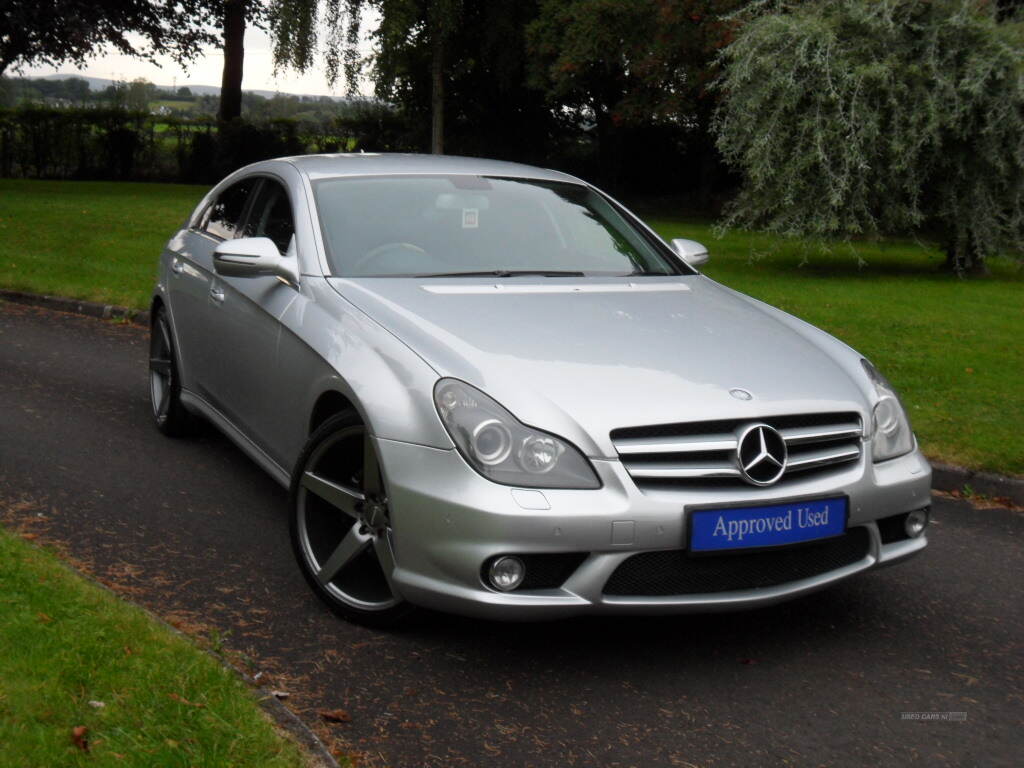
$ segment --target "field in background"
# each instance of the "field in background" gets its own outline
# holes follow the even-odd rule
[[[277,733],[249,692],[233,673],[183,638],[156,624],[141,610],[77,576],[51,554],[35,547],[0,529],[0,693],[0,764],[23,766],[240,766],[280,768],[305,764],[298,747]]]
[[[686,237],[706,243],[713,257],[705,272],[720,282],[775,305],[829,331],[870,358],[900,389],[924,451],[932,458],[981,469],[1024,475],[1024,273],[1013,265],[994,263],[991,279],[960,281],[939,273],[940,253],[932,247],[904,240],[858,245],[862,266],[845,246],[830,253],[803,243],[780,243],[760,235],[737,233],[716,240],[707,221],[651,214],[645,217],[665,238]],[[155,276],[156,259],[162,246],[208,188],[153,184],[0,180],[0,287],[146,307]]]

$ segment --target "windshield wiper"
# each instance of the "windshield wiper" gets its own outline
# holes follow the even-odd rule
[[[499,270],[453,272],[449,273],[438,273],[418,275],[418,277],[430,278],[439,277],[504,277],[527,276],[562,277],[584,277],[585,273],[581,271],[526,270]]]

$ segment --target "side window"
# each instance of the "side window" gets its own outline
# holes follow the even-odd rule
[[[243,237],[268,237],[275,243],[282,254],[287,252],[294,230],[293,215],[287,192],[281,184],[266,178],[247,221]]]
[[[234,238],[244,212],[246,202],[257,184],[258,179],[250,178],[235,183],[222,192],[203,217],[202,228],[207,233],[226,240]]]

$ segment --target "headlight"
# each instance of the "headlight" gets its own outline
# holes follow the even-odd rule
[[[873,413],[873,458],[876,462],[890,459],[909,453],[914,448],[914,437],[906,414],[893,387],[871,363],[862,358],[862,364],[873,384],[879,397]]]
[[[556,436],[523,425],[497,402],[473,387],[455,379],[441,379],[434,388],[435,404],[442,421],[461,454],[475,470],[492,481],[508,485],[544,488],[596,489],[601,485],[590,464],[577,448]]]

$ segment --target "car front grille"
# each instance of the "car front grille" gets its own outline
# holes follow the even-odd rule
[[[611,434],[611,439],[625,468],[640,489],[691,488],[695,486],[741,487],[746,485],[736,461],[737,443],[742,430],[754,424],[766,424],[778,430],[786,444],[788,457],[786,469],[780,483],[799,474],[806,475],[828,471],[839,465],[857,461],[861,454],[862,423],[859,414],[852,412],[835,413],[697,422],[615,429]]]
[[[639,553],[624,560],[616,569],[605,585],[604,594],[612,596],[661,596],[707,594],[770,587],[817,576],[859,562],[869,553],[870,535],[865,527],[856,527],[841,536],[829,540],[782,549],[745,553],[730,553],[705,556],[689,556],[685,550],[670,550]]]

